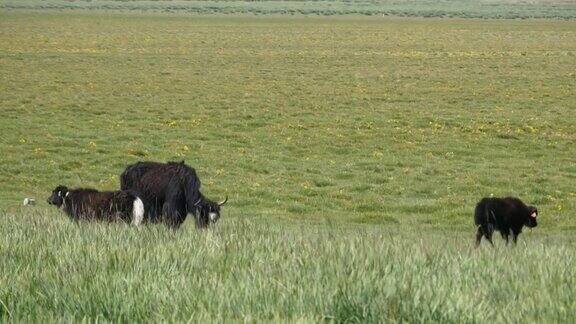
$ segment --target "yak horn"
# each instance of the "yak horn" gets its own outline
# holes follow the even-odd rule
[[[226,196],[225,200],[217,204],[220,206],[224,205],[228,200],[228,197]]]
[[[193,204],[195,205],[193,206],[198,206],[202,200],[202,198],[199,198],[197,202]]]

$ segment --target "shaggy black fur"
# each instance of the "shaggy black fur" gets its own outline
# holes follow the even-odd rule
[[[474,219],[477,228],[476,241],[476,247],[478,247],[483,236],[493,245],[492,236],[494,230],[498,230],[508,245],[509,239],[509,235],[512,234],[514,243],[516,243],[518,235],[522,232],[523,225],[532,228],[537,226],[537,218],[538,212],[535,207],[525,205],[520,199],[512,197],[504,198],[484,198],[476,205]]]
[[[197,227],[207,227],[210,223],[214,223],[220,218],[220,207],[224,203],[217,203],[204,197],[200,191],[201,184],[195,170],[187,165],[183,161],[166,163],[150,162],[138,162],[127,167],[120,177],[121,190],[135,190],[143,200],[147,214],[146,219],[153,222],[163,222],[174,228],[178,228],[184,221],[189,213],[194,214]]]
[[[137,193],[130,191],[123,191],[101,192],[94,189],[85,188],[75,189],[70,189],[65,186],[60,185],[53,190],[51,195],[47,200],[48,203],[62,209],[71,219],[76,220],[84,219],[114,221],[121,220],[127,222],[132,221],[134,201],[138,198]]]

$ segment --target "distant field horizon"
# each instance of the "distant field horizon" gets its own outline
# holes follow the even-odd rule
[[[41,9],[105,10],[173,12],[204,14],[244,14],[267,15],[318,15],[322,16],[347,15],[414,17],[425,17],[507,19],[546,18],[571,20],[576,18],[576,5],[575,1],[557,0],[534,0],[529,2],[512,0],[455,0],[445,1],[423,0],[381,0],[355,1],[335,0],[311,1],[289,1],[269,0],[265,1],[171,0],[135,0],[131,1],[115,0],[5,0],[0,3],[0,8],[13,9]]]

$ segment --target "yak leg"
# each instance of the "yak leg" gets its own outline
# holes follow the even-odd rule
[[[484,234],[481,226],[478,226],[477,232],[476,234],[476,238],[475,247],[478,248],[481,242],[482,237]]]
[[[179,228],[184,221],[187,215],[185,204],[178,204],[178,200],[169,200],[164,203],[163,208],[163,214],[166,224],[170,227],[174,229]]]
[[[488,233],[485,236],[486,238],[493,247],[494,247],[494,244],[492,240],[492,232]]]
[[[492,236],[494,231],[493,226],[492,224],[488,224],[485,226],[483,226],[483,229],[484,235],[491,245],[494,246],[494,244],[492,240]]]
[[[513,242],[516,246],[517,242],[517,241],[518,235],[519,235],[521,231],[519,230],[514,230],[513,228],[512,232],[513,236]]]
[[[177,223],[177,227],[180,227],[185,220],[187,216],[187,212],[185,204],[182,204],[178,206],[177,213],[178,216],[176,220],[174,221]]]
[[[195,223],[197,228],[204,228],[208,227],[209,221],[208,217],[203,217],[200,212],[200,214],[196,217],[195,218]]]
[[[481,240],[483,236],[487,239],[492,246],[494,246],[492,239],[493,230],[490,224],[486,225],[482,225],[478,226],[478,228],[476,236],[476,249],[480,244]]]
[[[509,238],[510,232],[508,231],[502,230],[501,232],[502,238],[506,241],[506,245],[510,244],[509,243]]]
[[[175,205],[171,202],[165,202],[162,208],[162,213],[166,224],[170,227],[174,229],[176,229],[182,224],[178,222],[179,217],[178,210]]]

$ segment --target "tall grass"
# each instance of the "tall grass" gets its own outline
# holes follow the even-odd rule
[[[198,231],[190,224],[175,233],[161,226],[136,228],[120,224],[72,224],[59,212],[26,212],[3,214],[0,232],[0,299],[2,303],[0,318],[22,321],[83,320],[135,321],[266,320],[281,319],[288,320],[354,322],[400,321],[419,322],[471,322],[570,321],[575,315],[576,260],[574,240],[567,235],[526,233],[515,248],[505,246],[498,240],[495,250],[486,245],[477,250],[472,249],[472,235],[468,233],[430,231],[419,227],[391,226],[370,226],[302,225],[255,221],[244,215],[228,217],[212,230]]]

